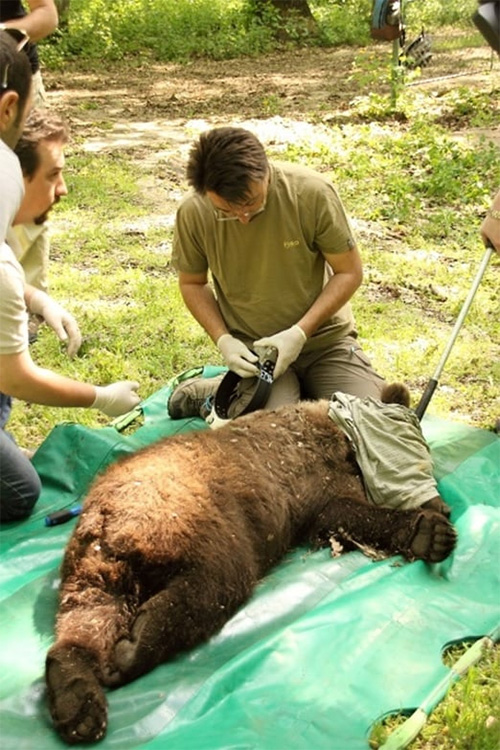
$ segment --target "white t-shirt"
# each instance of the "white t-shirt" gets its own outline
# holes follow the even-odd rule
[[[23,270],[9,246],[4,242],[7,232],[19,209],[24,193],[24,186],[21,168],[18,160],[13,151],[0,139],[0,354],[15,354],[24,351],[28,345],[28,315],[24,298],[24,288],[25,282]]]
[[[8,228],[12,223],[19,209],[24,193],[24,186],[22,173],[18,158],[10,148],[0,139],[0,242],[4,242]]]
[[[23,270],[7,243],[1,243],[0,248],[0,355],[17,354],[25,350],[28,346],[28,314],[24,298],[24,289],[25,283]]]

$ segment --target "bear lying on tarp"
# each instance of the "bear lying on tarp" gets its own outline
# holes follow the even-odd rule
[[[443,513],[433,509],[395,510],[369,504],[349,441],[329,417],[327,400],[280,407],[274,411],[262,411],[237,419],[216,431],[206,430],[167,438],[111,465],[91,488],[64,556],[56,641],[47,655],[46,670],[49,706],[55,727],[67,743],[96,741],[106,734],[107,706],[103,686],[119,686],[142,675],[181,651],[190,649],[214,635],[249,598],[260,578],[293,546],[305,543],[318,547],[328,546],[332,534],[348,548],[354,541],[392,554],[400,553],[410,560],[440,561],[449,555],[456,542],[455,530]],[[387,385],[382,399],[387,402],[407,399],[407,389]]]

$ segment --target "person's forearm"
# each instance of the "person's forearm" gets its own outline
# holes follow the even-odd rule
[[[481,225],[480,230],[482,238],[485,244],[490,243],[499,254],[500,252],[500,191],[499,189],[494,198],[491,206],[486,216]]]
[[[57,28],[58,22],[58,16],[56,8],[52,1],[48,3],[42,3],[32,2],[30,5],[31,10],[25,17],[10,19],[4,22],[4,26],[25,30],[29,36],[31,41],[36,43],[50,34]]]
[[[318,297],[306,313],[296,322],[309,338],[326,320],[339,311],[351,298],[360,285],[362,280],[362,275],[358,273],[338,273],[332,276]]]
[[[17,399],[28,402],[51,406],[72,407],[91,407],[96,397],[96,391],[93,385],[79,382],[37,366],[33,363],[27,367],[23,367],[20,371],[9,367],[8,357],[2,357],[2,364],[0,376],[0,391]]]
[[[193,283],[180,283],[180,290],[184,301],[187,307],[193,316],[204,329],[215,343],[216,343],[220,336],[228,332],[227,328],[222,317],[218,304],[212,289],[208,283],[203,284]]]

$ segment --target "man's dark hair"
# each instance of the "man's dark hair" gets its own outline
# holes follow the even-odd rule
[[[187,181],[200,195],[211,191],[230,203],[239,204],[244,202],[250,194],[250,182],[265,180],[269,169],[268,162],[263,146],[254,134],[242,128],[230,127],[219,127],[203,133],[191,149],[187,166]]]
[[[57,115],[47,110],[35,109],[30,112],[21,136],[14,150],[19,159],[24,177],[31,178],[36,172],[40,162],[40,156],[38,150],[39,144],[44,141],[51,141],[64,144],[68,142],[68,128],[65,122]]]
[[[0,99],[6,91],[13,91],[17,93],[19,98],[18,115],[17,121],[19,122],[24,113],[24,111],[31,88],[32,72],[27,56],[23,51],[18,51],[16,42],[9,33],[0,29]]]

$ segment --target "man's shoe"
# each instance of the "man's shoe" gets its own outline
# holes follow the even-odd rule
[[[197,377],[188,379],[182,382],[173,390],[168,403],[168,411],[171,418],[176,419],[198,416],[205,420],[212,408],[213,399],[218,388],[223,378],[223,373],[222,375],[210,378]]]

